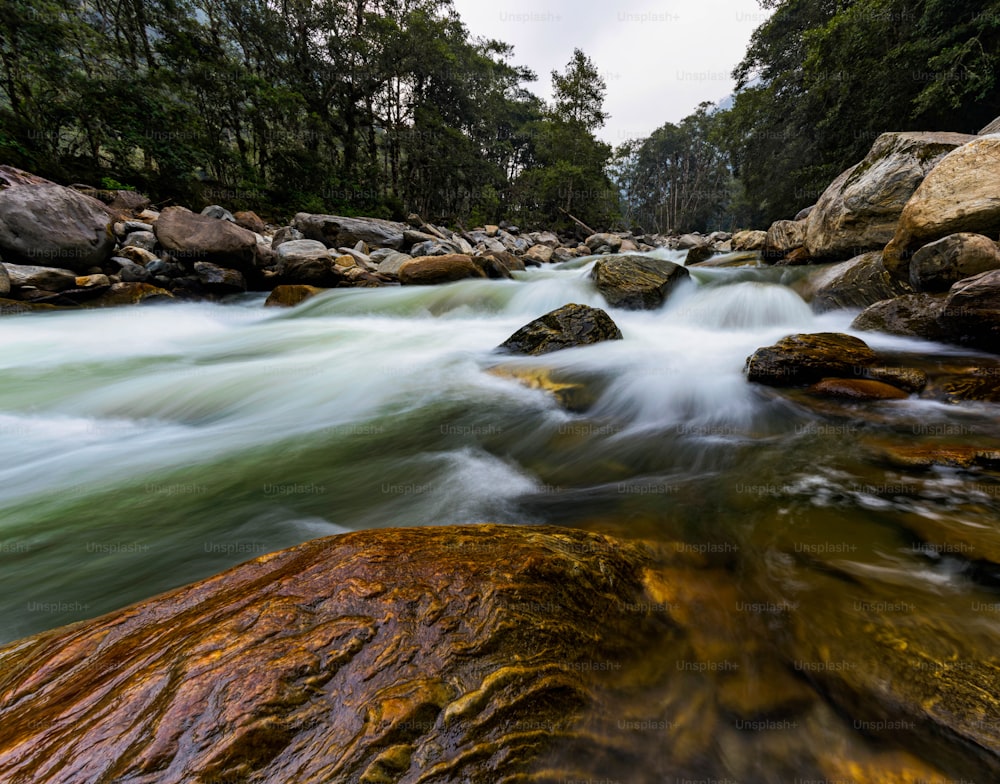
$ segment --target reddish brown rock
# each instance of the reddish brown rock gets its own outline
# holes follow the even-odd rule
[[[0,648],[0,781],[11,782],[93,784],[118,781],[188,784],[195,782],[492,782],[534,775],[545,781],[557,779],[566,760],[600,779],[603,760],[650,754],[642,734],[623,732],[611,742],[592,732],[595,720],[613,728],[618,717],[607,701],[619,690],[635,689],[629,665],[673,628],[665,616],[630,611],[663,599],[646,591],[650,553],[644,546],[585,532],[545,527],[471,526],[367,531],[318,540],[246,563],[217,576],[101,618],[48,632]]]
[[[448,254],[450,255],[417,257],[401,265],[398,272],[399,282],[404,285],[431,285],[452,282],[468,278],[485,278],[486,274],[473,260],[470,256],[462,254]]]
[[[265,303],[266,307],[293,307],[327,290],[325,289],[308,285],[279,285],[269,295]]]
[[[826,397],[857,400],[891,400],[906,399],[908,394],[895,386],[879,381],[867,379],[826,378],[811,386],[807,391],[811,394]]]

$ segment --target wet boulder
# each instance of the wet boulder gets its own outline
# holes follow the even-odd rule
[[[945,334],[938,322],[938,318],[944,306],[945,295],[934,295],[922,293],[906,295],[873,303],[857,316],[852,324],[853,329],[869,331],[878,331],[906,337],[919,337],[930,340],[944,340]]]
[[[389,248],[400,250],[404,245],[404,234],[411,228],[405,224],[385,220],[369,218],[352,218],[340,216],[297,213],[292,224],[305,238],[323,242],[327,247],[336,248],[347,246],[354,247],[360,241],[372,248]]]
[[[995,242],[988,237],[973,233],[956,233],[924,246],[915,253],[909,265],[910,284],[916,291],[933,292],[944,292],[949,290],[953,284],[980,273],[1000,268],[1000,250]]]
[[[1000,270],[992,270],[958,282],[952,286],[938,318],[942,330],[950,341],[1000,354]]]
[[[591,275],[597,288],[611,306],[629,309],[655,309],[663,305],[670,293],[678,283],[691,277],[688,269],[668,261],[642,256],[624,255],[596,262]]]
[[[307,285],[278,285],[270,294],[265,302],[265,307],[293,307],[325,291],[325,289]]]
[[[203,261],[247,273],[254,272],[257,256],[257,239],[255,234],[227,220],[197,214],[180,207],[169,207],[162,212],[154,225],[154,230],[158,243],[174,257],[187,262]]]
[[[621,331],[607,313],[600,309],[578,304],[568,304],[533,321],[518,330],[499,347],[503,351],[520,354],[539,355],[567,348],[589,345],[609,340],[623,340]]]
[[[876,363],[876,354],[866,343],[852,336],[836,333],[819,333],[794,335],[782,339],[775,345],[758,349],[746,362],[748,381],[779,387],[812,384],[828,377],[858,378],[864,375],[865,369]]]
[[[468,254],[450,254],[448,255],[417,257],[403,263],[398,268],[397,275],[400,283],[404,285],[433,285],[452,282],[469,278],[485,278],[486,274]]]
[[[809,279],[800,292],[817,312],[848,308],[865,308],[877,302],[910,293],[911,289],[907,284],[892,277],[884,268],[880,252],[871,252],[821,270]]]

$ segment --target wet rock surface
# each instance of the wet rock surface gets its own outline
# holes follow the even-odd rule
[[[596,262],[592,272],[592,277],[597,288],[611,306],[632,309],[654,309],[661,306],[678,283],[691,275],[684,267],[670,262],[647,257],[624,255]]]
[[[588,345],[608,340],[621,340],[623,336],[620,330],[608,314],[600,309],[578,304],[569,304],[547,314],[519,329],[498,348],[503,351],[519,354],[539,355],[563,349]]]

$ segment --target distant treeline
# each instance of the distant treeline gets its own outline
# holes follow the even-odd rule
[[[516,222],[554,228],[575,226],[569,213],[591,227],[665,231],[761,225],[808,205],[836,173],[862,156],[878,133],[887,130],[975,130],[1000,112],[996,69],[1000,36],[1000,3],[874,0],[762,0],[775,14],[758,29],[737,74],[742,88],[727,112],[705,103],[683,121],[613,149],[595,137],[604,122],[606,86],[593,63],[577,49],[563,71],[551,74],[555,99],[548,105],[523,86],[535,76],[515,63],[508,44],[472,38],[448,0],[5,0],[0,6],[0,159],[57,180],[138,188],[155,199],[197,206],[216,202],[281,218],[300,210],[399,217],[411,211],[442,223]]]

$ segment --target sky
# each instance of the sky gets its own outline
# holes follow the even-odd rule
[[[754,0],[570,0],[452,0],[455,7],[473,36],[499,39],[514,46],[513,63],[531,68],[540,78],[528,88],[548,101],[551,97],[551,70],[563,71],[575,48],[580,48],[595,64],[608,85],[604,109],[612,115],[597,136],[615,146],[630,138],[643,138],[666,122],[677,122],[693,112],[701,101],[719,102],[731,94],[736,84],[729,74],[743,57],[753,32],[770,14]]]

